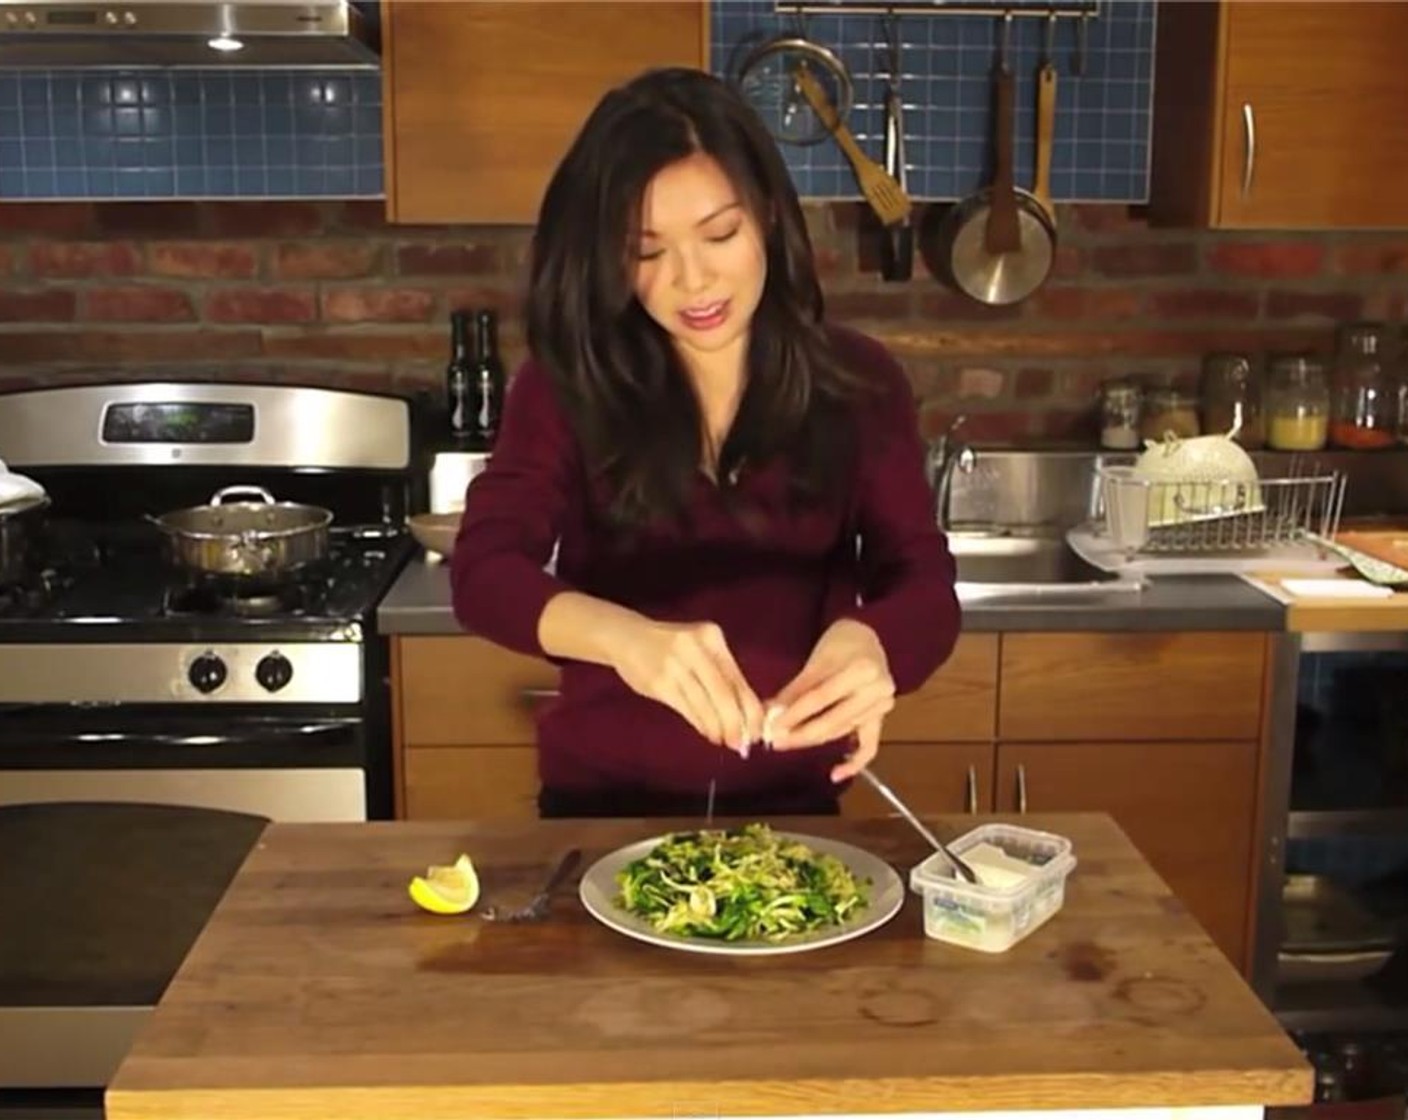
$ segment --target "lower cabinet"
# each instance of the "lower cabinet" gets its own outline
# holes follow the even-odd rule
[[[887,722],[876,771],[919,812],[930,815],[1104,811],[1112,816],[1234,964],[1246,969],[1256,884],[1256,820],[1265,716],[1266,635],[1211,633],[1145,634],[964,634],[950,660],[919,691],[902,698]],[[532,708],[556,688],[556,668],[468,636],[406,636],[392,642],[398,815],[410,819],[535,817],[537,784]],[[843,796],[843,815],[893,815],[892,807],[860,781]]]
[[[884,745],[874,767],[920,815],[1092,811],[1108,812],[1229,958],[1241,967],[1248,948],[1247,912],[1253,896],[1255,847],[1253,806],[1257,803],[1257,742],[1170,741],[1166,742],[1029,743],[973,744],[895,743]],[[857,782],[843,798],[843,813],[849,816],[898,815],[870,786]]]
[[[1136,742],[1001,744],[996,754],[994,810],[1007,813],[1097,810],[1108,812],[1231,961],[1242,967],[1248,950],[1248,916],[1254,894],[1253,862],[1258,773],[1258,744],[1253,741]]]
[[[991,811],[995,749],[992,743],[888,743],[883,744],[874,769],[918,814],[937,814],[974,813]],[[842,815],[859,817],[897,815],[894,809],[866,782],[857,779],[842,798]]]
[[[529,745],[491,746],[412,746],[404,752],[402,817],[415,820],[508,818],[529,819],[537,817],[536,797],[538,789],[536,747]]]
[[[392,666],[397,816],[406,819],[532,818],[536,816],[537,777],[533,711],[535,706],[554,692],[558,670],[544,661],[510,652],[474,636],[434,636],[396,637],[392,643]]]

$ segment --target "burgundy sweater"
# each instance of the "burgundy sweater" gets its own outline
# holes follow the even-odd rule
[[[661,621],[715,621],[760,700],[765,702],[796,674],[826,626],[843,615],[860,619],[876,630],[899,693],[914,690],[949,656],[961,625],[953,561],[935,519],[912,392],[902,369],[880,343],[852,331],[832,329],[838,352],[853,368],[882,381],[886,389],[857,410],[860,450],[851,495],[839,496],[833,508],[788,512],[781,465],[743,473],[738,494],[773,515],[761,532],[730,515],[713,483],[700,474],[687,529],[660,528],[641,534],[627,552],[608,542],[578,444],[546,372],[530,360],[514,375],[491,464],[470,485],[451,565],[454,610],[461,626],[512,650],[547,657],[537,639],[538,618],[551,596],[570,588],[624,605]],[[561,659],[560,695],[539,711],[539,777],[544,786],[581,793],[627,790],[701,795],[715,779],[720,795],[787,797],[830,788],[829,768],[847,753],[845,743],[788,752],[752,751],[748,760],[707,741],[671,708],[633,693],[610,668]],[[555,571],[547,570],[556,543]]]

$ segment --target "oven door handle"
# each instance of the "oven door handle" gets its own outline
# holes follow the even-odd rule
[[[0,768],[99,768],[124,767],[152,768],[180,764],[207,766],[272,767],[306,765],[328,765],[364,758],[368,752],[367,725],[358,718],[283,717],[276,719],[211,719],[207,710],[204,719],[165,715],[157,719],[124,716],[109,711],[104,718],[86,718],[75,721],[52,712],[34,713],[18,719],[0,720]]]
[[[76,749],[87,747],[135,745],[205,750],[266,746],[276,742],[297,742],[306,746],[333,745],[350,742],[356,737],[357,721],[331,723],[313,722],[232,729],[227,726],[220,729],[204,728],[179,731],[165,730],[130,729],[102,731],[77,731],[45,739],[48,744]]]

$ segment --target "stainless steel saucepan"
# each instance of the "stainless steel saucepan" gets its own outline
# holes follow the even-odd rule
[[[1014,76],[1006,57],[1010,12],[1004,15],[997,59],[993,72],[995,169],[992,184],[954,205],[945,216],[941,233],[942,258],[953,283],[972,298],[986,305],[1013,304],[1031,295],[1048,277],[1054,260],[1055,231],[1049,212],[1033,193],[1015,186],[1013,162],[1014,132]]]
[[[278,501],[262,487],[239,485],[222,488],[213,495],[209,504],[171,512],[152,519],[169,539],[174,563],[203,574],[278,579],[326,557],[332,512],[317,506]]]

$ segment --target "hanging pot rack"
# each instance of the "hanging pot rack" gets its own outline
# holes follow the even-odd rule
[[[999,4],[976,2],[969,0],[901,0],[894,2],[879,0],[840,0],[834,3],[817,0],[774,0],[774,10],[780,14],[806,15],[849,14],[867,15],[986,16],[991,18],[1026,17],[1045,19],[1088,19],[1098,17],[1101,0],[1057,0],[1049,4]]]

